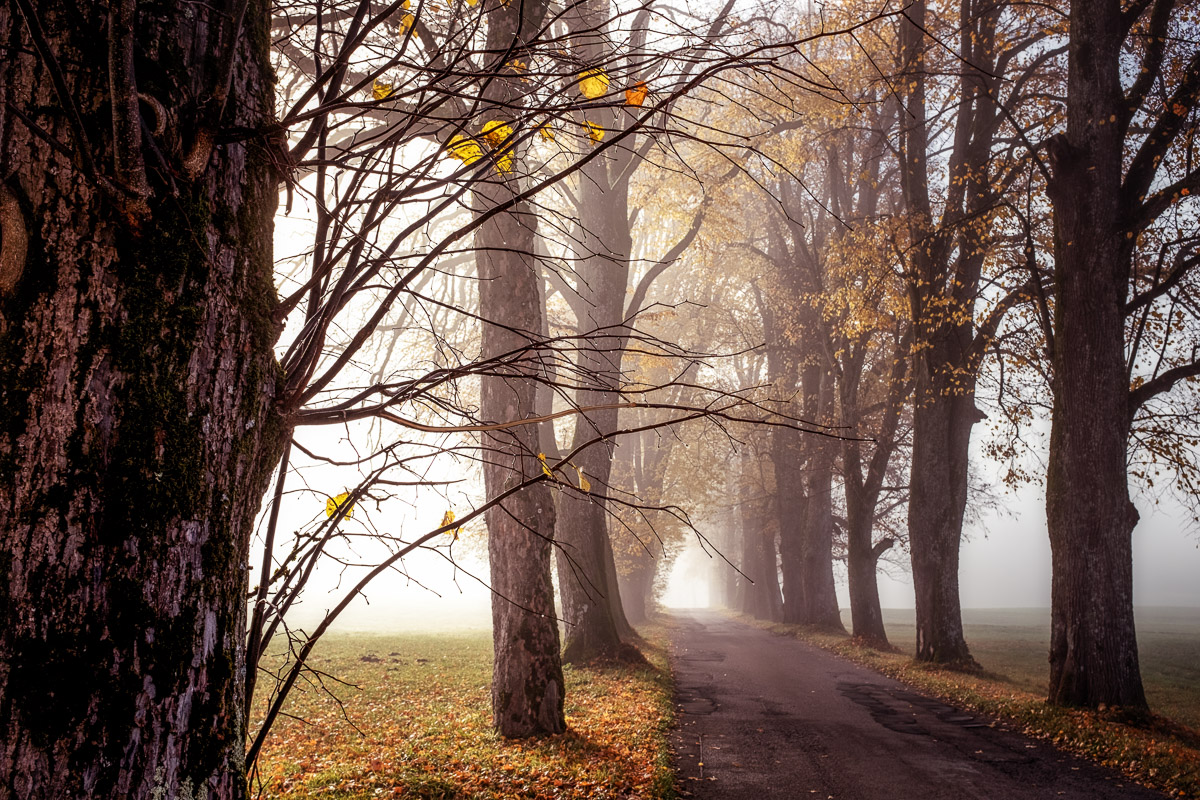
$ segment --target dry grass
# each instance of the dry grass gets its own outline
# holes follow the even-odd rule
[[[673,778],[666,735],[673,723],[672,687],[661,628],[648,628],[645,651],[652,667],[613,666],[566,670],[568,732],[558,736],[514,742],[504,740],[491,729],[489,687],[491,667],[490,634],[374,636],[333,635],[317,649],[314,667],[346,683],[323,681],[329,693],[312,684],[290,701],[287,711],[296,718],[280,720],[260,759],[260,774],[251,791],[265,798],[451,798],[559,800],[620,798],[626,800],[672,797]]]

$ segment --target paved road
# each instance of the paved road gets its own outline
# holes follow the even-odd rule
[[[966,800],[973,797],[994,800],[1161,800],[1165,797],[1057,750],[910,690],[899,683],[793,639],[758,630],[708,611],[677,611],[672,657],[677,679],[678,728],[675,734],[675,758],[684,796],[717,800],[784,798],[791,800]]]

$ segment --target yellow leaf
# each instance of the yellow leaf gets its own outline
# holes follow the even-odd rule
[[[547,122],[538,127],[538,131],[541,137],[546,140],[553,141],[555,140],[555,134],[551,125]]]
[[[627,105],[632,106],[641,107],[650,92],[645,82],[638,82],[636,85],[626,90],[625,95]]]
[[[392,84],[383,82],[375,78],[372,87],[372,95],[375,100],[380,101],[387,99],[393,92]]]
[[[496,157],[495,167],[498,173],[502,175],[512,173],[514,168],[514,157],[510,151],[499,153]]]
[[[609,86],[609,79],[606,73],[600,69],[590,69],[577,74],[580,92],[588,99],[596,99],[606,94]]]
[[[412,27],[415,22],[415,16],[410,13],[405,13],[402,17],[400,23],[400,29],[402,34],[407,32]]]
[[[346,505],[350,498],[350,492],[343,492],[336,496],[327,499],[326,506],[326,512],[327,518],[331,518],[338,514],[340,509],[345,506],[344,518],[352,518],[354,505]]]
[[[555,477],[553,473],[550,469],[547,463],[545,453],[538,453],[537,457],[540,463],[541,469],[544,474],[553,480]]]
[[[444,514],[441,523],[439,527],[444,527],[453,523],[456,517],[452,510],[447,510]],[[453,538],[456,542],[463,528],[457,527],[448,532],[453,534]]]
[[[500,147],[513,133],[512,128],[502,121],[493,120],[485,123],[482,127],[480,136],[493,148]]]
[[[606,133],[604,128],[589,121],[584,120],[583,124],[584,128],[586,129],[590,138],[595,142],[600,142]]]
[[[586,492],[590,492],[591,484],[584,476],[582,468],[576,467],[579,480],[579,488],[586,493]]]
[[[447,145],[447,151],[451,156],[464,162],[468,166],[476,162],[483,157],[483,152],[479,145],[473,138],[459,134],[452,136]]]
[[[466,0],[468,5],[472,7],[474,7],[478,4],[479,0]]]

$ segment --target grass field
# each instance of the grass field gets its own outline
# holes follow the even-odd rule
[[[264,748],[251,792],[265,798],[401,798],[502,800],[651,799],[671,796],[672,779],[665,736],[673,721],[672,686],[666,662],[663,629],[647,629],[649,668],[618,666],[566,670],[568,733],[526,742],[506,742],[492,731],[490,714],[491,632],[408,635],[331,634],[314,652],[313,667],[328,677],[312,680],[288,701],[289,718],[280,720]]]
[[[1166,608],[1138,608],[1136,614],[1140,662],[1148,699],[1153,712],[1200,731],[1200,609]],[[970,650],[985,670],[1009,682],[1018,689],[1044,696],[1048,689],[1049,609],[965,609],[964,614],[964,631]],[[888,610],[884,614],[890,642],[910,655],[916,647],[912,610]]]

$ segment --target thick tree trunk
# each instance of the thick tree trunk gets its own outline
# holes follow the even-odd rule
[[[872,646],[884,648],[890,648],[883,622],[877,580],[877,560],[893,543],[887,538],[877,547],[872,546],[871,516],[858,509],[850,510],[851,505],[848,500],[848,578],[853,636]]]
[[[244,796],[243,640],[245,633],[246,555],[257,509],[287,433],[274,409],[276,384],[272,229],[277,179],[260,138],[208,148],[197,133],[209,123],[195,107],[218,89],[220,57],[235,63],[223,123],[252,132],[273,117],[267,5],[251,1],[244,30],[236,38],[223,16],[207,6],[144,3],[140,7],[47,1],[32,4],[33,21],[8,4],[0,8],[0,92],[5,110],[0,110],[0,175],[4,175],[4,251],[21,238],[25,248],[0,296],[0,783],[0,796],[19,798],[228,798]],[[175,174],[172,188],[141,168],[150,137]],[[137,97],[152,98],[167,110],[160,133],[138,123]],[[41,31],[53,68],[39,56],[30,27]],[[66,157],[44,137],[76,152]],[[198,152],[190,173],[182,160]]]
[[[492,696],[494,723],[502,735],[516,738],[565,731],[564,688],[550,568],[555,531],[555,512],[551,486],[540,483],[517,492],[486,512],[489,540],[494,652]],[[486,221],[475,236],[480,279],[480,307],[483,318],[482,355],[485,360],[526,346],[534,334],[522,335],[519,331],[538,332],[541,328],[537,278],[532,259],[536,218],[524,202]],[[541,475],[536,424],[485,435],[484,445],[489,449],[484,464],[486,498],[491,501],[519,483]],[[498,423],[533,416],[538,383],[523,376],[487,375],[481,381],[481,417]],[[476,199],[483,209],[503,200],[506,184],[476,189]],[[485,320],[499,320],[502,324],[488,324]]]
[[[1125,363],[1124,312],[1133,249],[1121,215],[1122,147],[1121,126],[1095,124],[1125,113],[1120,78],[1122,29],[1121,8],[1115,0],[1071,7],[1067,133],[1051,142],[1053,177],[1049,189],[1054,212],[1055,256],[1054,332],[1052,350],[1054,404],[1047,482],[1047,517],[1052,550],[1052,600],[1050,702],[1063,705],[1147,707],[1140,675],[1133,609],[1131,533],[1139,517],[1128,496],[1126,454],[1130,423],[1128,375]]]
[[[916,392],[908,522],[916,606],[917,660],[969,667],[976,667],[963,636],[958,576],[959,553],[966,499],[970,432],[977,415],[972,395],[956,396],[943,388],[931,364],[951,363],[932,355],[929,360],[919,354],[916,360]]]
[[[553,489],[543,481],[510,495],[486,512],[491,583],[494,656],[492,691],[493,721],[501,735],[515,738],[564,732],[564,685],[550,565],[556,524]],[[475,243],[479,279],[482,357],[486,360],[518,351],[536,341],[545,327],[539,274],[535,261],[537,217],[529,203],[521,201],[490,217],[476,230]],[[539,425],[527,425],[483,434],[486,500],[494,501],[514,486],[541,474]],[[537,414],[539,383],[516,368],[515,372],[486,375],[481,380],[480,412],[484,421],[509,422]],[[524,35],[540,29],[547,7],[543,1],[493,7],[489,12],[488,51],[506,60],[521,52]],[[504,173],[497,169],[473,185],[474,211],[480,215],[512,201],[521,184],[521,168]],[[511,76],[494,80],[489,86],[489,99],[497,104],[493,112],[498,118],[525,101],[521,80]],[[524,162],[519,150],[511,155],[517,165]]]

